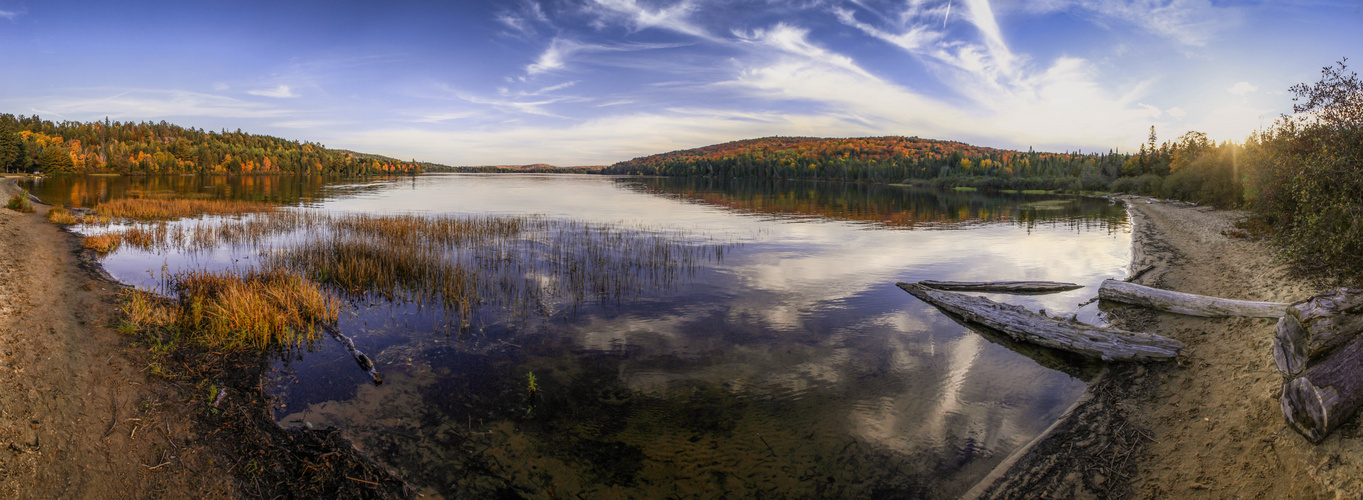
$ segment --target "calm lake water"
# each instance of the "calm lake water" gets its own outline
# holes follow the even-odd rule
[[[271,200],[329,213],[534,216],[559,223],[613,228],[609,237],[666,239],[677,248],[700,249],[693,261],[666,274],[635,266],[631,289],[573,300],[561,294],[545,296],[533,314],[516,313],[499,301],[484,302],[466,327],[436,306],[353,294],[338,326],[375,360],[385,382],[376,386],[340,345],[327,339],[275,363],[268,381],[280,425],[342,426],[359,447],[433,494],[457,498],[512,494],[528,497],[872,497],[951,498],[961,494],[1015,449],[1049,426],[1082,392],[1094,368],[1053,352],[1017,345],[970,330],[897,288],[895,282],[925,280],[1054,280],[1081,283],[1087,288],[1061,294],[990,297],[1101,324],[1097,304],[1079,308],[1104,278],[1125,276],[1131,242],[1125,208],[1100,199],[943,192],[895,186],[622,178],[583,176],[438,174],[360,182],[283,178],[73,178],[45,180],[31,188],[41,199],[75,205],[163,191]],[[237,243],[190,251],[121,249],[104,259],[111,273],[130,284],[151,285],[164,269],[246,267],[306,235],[282,234],[263,245]],[[212,217],[173,224],[218,224],[231,221]],[[535,253],[537,242],[526,242],[516,251]],[[556,277],[527,276],[551,286]]]

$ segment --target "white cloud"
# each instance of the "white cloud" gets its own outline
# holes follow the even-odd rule
[[[1230,93],[1243,98],[1249,93],[1257,91],[1258,87],[1246,82],[1239,82],[1227,89]]]
[[[1181,108],[1176,106],[1169,109],[1167,112],[1169,115],[1176,119],[1183,119],[1187,114],[1187,112]]]
[[[298,94],[294,93],[290,86],[282,84],[274,88],[268,89],[259,89],[246,91],[248,94],[252,95],[275,98],[292,98],[300,96]]]
[[[9,20],[13,20],[19,16],[21,12],[15,11],[10,11],[0,10],[0,17]]]
[[[1005,45],[994,49],[965,47],[955,42],[933,42],[944,47],[922,47],[908,52],[928,61],[951,61],[953,88],[972,101],[965,106],[948,104],[871,74],[849,58],[808,42],[808,31],[783,24],[747,37],[753,45],[775,50],[780,56],[770,63],[753,63],[727,85],[749,89],[752,96],[774,100],[796,100],[822,104],[827,114],[886,133],[899,133],[967,140],[986,139],[1002,147],[1051,146],[1066,148],[1096,144],[1118,145],[1139,143],[1139,133],[1161,114],[1160,110],[1134,103],[1147,87],[1140,85],[1125,95],[1113,95],[1097,82],[1096,68],[1081,58],[1059,58],[1041,72],[1031,72],[1020,66],[1010,78],[992,70],[994,54],[1012,54]],[[956,55],[945,54],[946,47],[961,49]],[[855,20],[842,15],[844,24]]]
[[[539,57],[536,61],[525,68],[526,73],[532,76],[551,71],[562,69],[566,67],[565,57],[580,49],[580,45],[574,42],[560,38],[556,38],[551,41],[549,46]]]

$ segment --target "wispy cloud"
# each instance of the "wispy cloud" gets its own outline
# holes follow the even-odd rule
[[[17,18],[22,12],[16,11],[12,11],[0,10],[0,17],[9,20],[13,20]]]
[[[550,20],[543,10],[539,3],[532,1],[524,1],[513,10],[507,10],[494,14],[494,19],[498,22],[511,29],[517,36],[534,36],[539,32],[535,27],[535,23],[546,25],[550,24]]]
[[[1226,90],[1230,93],[1243,98],[1248,94],[1257,91],[1258,87],[1246,82],[1238,82],[1228,89]]]
[[[118,119],[141,120],[155,118],[185,117],[264,118],[286,117],[288,111],[262,104],[216,95],[177,90],[141,89],[119,91],[104,97],[87,97],[55,96],[30,99],[33,111],[45,114],[56,114],[68,119],[83,120],[101,119],[106,116]]]
[[[568,69],[568,59],[580,54],[593,54],[617,52],[630,52],[662,49],[679,47],[684,45],[673,43],[624,43],[612,44],[584,43],[561,36],[554,38],[534,62],[525,67],[526,76],[531,77],[547,73]]]
[[[610,20],[623,21],[629,24],[632,30],[639,31],[650,28],[656,28],[706,39],[715,39],[710,32],[690,20],[691,14],[698,10],[698,6],[691,0],[683,0],[666,7],[662,7],[652,10],[638,4],[637,0],[593,0],[594,9],[590,9],[600,17],[598,23],[606,23]]]
[[[1077,8],[1100,15],[1104,18],[1114,20],[1134,26],[1152,34],[1170,39],[1187,46],[1204,46],[1222,30],[1240,22],[1242,17],[1239,9],[1231,5],[1216,6],[1212,0],[1047,0],[1018,3],[1018,8],[1034,13],[1052,12]]]
[[[294,98],[299,96],[290,86],[281,84],[274,88],[250,90],[246,92],[251,95],[275,98]]]

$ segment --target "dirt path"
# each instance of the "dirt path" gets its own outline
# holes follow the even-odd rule
[[[1363,442],[1357,417],[1319,445],[1312,445],[1285,425],[1279,405],[1282,381],[1269,354],[1275,321],[1263,319],[1208,319],[1120,307],[1110,311],[1120,327],[1168,336],[1188,345],[1176,363],[1112,365],[1108,374],[1090,390],[1091,399],[1077,406],[1071,415],[979,496],[986,498],[1246,498],[1262,499],[1363,498]],[[1138,199],[1129,201],[1133,218],[1133,269],[1153,267],[1135,282],[1161,288],[1236,299],[1292,302],[1326,290],[1326,286],[1292,277],[1287,267],[1276,263],[1268,243],[1235,237],[1234,223],[1247,214]]]
[[[217,498],[234,496],[225,466],[216,465],[191,432],[193,420],[172,387],[144,375],[140,352],[111,328],[117,304],[115,287],[95,279],[79,267],[74,238],[42,219],[47,207],[39,205],[37,213],[23,214],[0,207],[0,498]],[[0,179],[0,201],[7,201],[15,190],[12,179]]]

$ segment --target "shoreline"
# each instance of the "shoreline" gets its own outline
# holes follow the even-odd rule
[[[272,421],[261,381],[272,354],[251,351],[215,352],[171,339],[160,355],[153,352],[159,342],[148,335],[115,332],[126,286],[112,279],[92,251],[81,247],[80,237],[45,220],[48,205],[35,203],[34,214],[0,209],[0,264],[11,273],[0,285],[0,376],[0,446],[0,498],[222,498],[249,497],[402,498],[415,493],[401,478],[358,451],[338,430],[283,429]],[[0,195],[6,200],[19,190],[14,177],[0,177]],[[224,387],[227,397],[215,402],[211,390]]]
[[[1188,348],[1175,362],[1110,364],[1054,424],[1014,452],[969,491],[964,498],[1123,498],[1142,497],[1363,498],[1363,430],[1355,417],[1317,446],[1285,427],[1278,405],[1281,382],[1268,350],[1274,326],[1271,320],[1240,318],[1194,318],[1122,306],[1105,307],[1116,326],[1164,335],[1184,342]],[[344,489],[381,481],[395,497],[414,493],[399,477],[358,453],[337,431],[282,429],[269,419],[259,381],[267,355],[190,352],[175,361],[188,368],[178,381],[141,375],[150,360],[131,336],[117,334],[108,325],[117,301],[104,289],[99,313],[107,325],[92,336],[103,349],[96,358],[142,370],[126,381],[92,374],[76,389],[89,391],[76,409],[53,412],[57,430],[79,413],[63,437],[69,447],[78,431],[102,438],[75,447],[102,447],[119,437],[165,436],[160,441],[119,444],[141,460],[126,464],[108,454],[61,454],[66,463],[43,471],[33,455],[43,456],[52,425],[30,434],[13,414],[0,419],[0,465],[10,473],[0,478],[0,496],[99,496],[103,493],[133,491],[162,496],[196,496],[206,491],[233,496],[301,490],[265,485],[277,479],[304,479],[311,488],[340,488],[352,495],[383,495],[383,491]],[[1126,196],[1132,227],[1131,271],[1143,270],[1136,283],[1179,291],[1247,300],[1295,301],[1325,290],[1324,286],[1292,275],[1287,266],[1274,262],[1268,243],[1229,236],[1243,213]],[[79,238],[43,220],[41,205],[34,215],[3,211],[0,224],[56,236],[29,250],[61,255],[53,269],[80,275],[81,283],[53,282],[46,286],[64,299],[100,282],[100,262],[80,258]],[[245,479],[239,465],[298,452],[279,475]],[[353,451],[346,474],[316,472],[314,458],[331,456],[341,447]],[[201,387],[206,382],[231,390],[227,406],[210,411]],[[79,342],[64,347],[66,353],[88,348],[84,319],[66,335]],[[102,489],[81,469],[106,468],[117,480]],[[13,177],[0,178],[0,194],[7,199],[17,188]],[[28,470],[5,461],[6,444],[14,456],[31,461]],[[154,401],[151,410],[129,417],[133,402]],[[5,303],[0,300],[0,343],[7,332]],[[161,433],[137,425],[143,417],[167,428]],[[62,308],[76,317],[89,311],[88,306]],[[82,419],[98,421],[96,432],[84,430]],[[9,365],[13,353],[0,350],[0,360]],[[118,476],[114,463],[137,482]],[[22,372],[22,364],[2,367]],[[0,397],[9,412],[17,408]]]
[[[1225,498],[1363,498],[1363,430],[1355,417],[1317,446],[1286,427],[1280,409],[1281,379],[1269,353],[1275,320],[1245,318],[1197,318],[1120,305],[1104,307],[1117,327],[1163,335],[1185,342],[1186,350],[1173,362],[1112,364],[1059,421],[975,486],[964,498]],[[1329,289],[1324,284],[1294,275],[1288,266],[1275,261],[1269,243],[1235,237],[1234,225],[1247,213],[1137,197],[1125,197],[1132,220],[1132,270],[1146,270],[1133,282],[1164,289],[1236,299],[1294,302]]]

